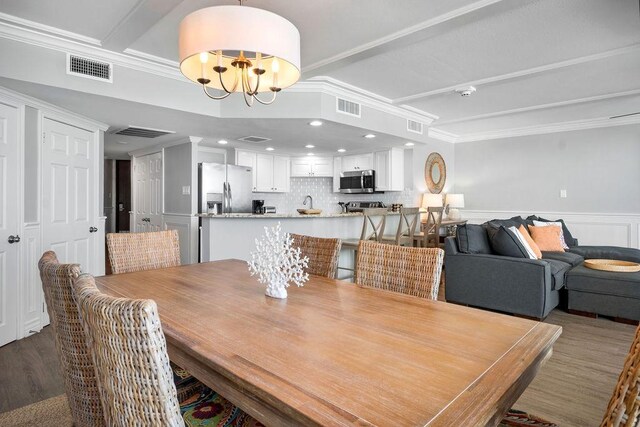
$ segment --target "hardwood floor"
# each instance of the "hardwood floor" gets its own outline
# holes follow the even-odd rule
[[[52,328],[48,327],[43,328],[41,332],[24,339],[10,343],[0,348],[0,412],[4,412],[59,395],[65,392],[59,369]]]
[[[598,426],[603,415],[632,341],[635,327],[630,325],[616,323],[606,319],[593,319],[572,315],[555,309],[545,322],[563,326],[563,333],[555,345],[553,355],[518,401],[513,407],[538,415],[565,427],[575,427]],[[42,332],[20,341],[14,342],[0,348],[0,413],[64,393],[56,355],[51,327],[45,327]]]

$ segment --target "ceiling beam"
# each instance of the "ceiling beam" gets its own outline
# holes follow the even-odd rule
[[[600,60],[615,56],[638,52],[640,51],[640,42],[632,45],[595,54],[571,59],[554,63],[508,73],[471,81],[459,83],[455,85],[418,93],[393,99],[393,104],[401,104],[417,100],[444,93],[452,92],[457,88],[471,86],[475,87],[503,81],[515,79],[572,66]]]
[[[523,2],[516,0],[479,0],[465,6],[378,39],[372,41],[309,65],[303,68],[303,78],[307,79],[314,76],[327,75],[332,71],[350,64],[387,52],[403,48],[417,42],[425,40],[446,32],[466,23],[478,20],[521,6]]]
[[[102,41],[102,46],[107,49],[119,52],[121,52],[128,48],[181,2],[181,0],[138,0],[132,9],[116,24]]]

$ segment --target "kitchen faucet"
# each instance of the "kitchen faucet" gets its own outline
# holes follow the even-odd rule
[[[306,207],[307,201],[308,198],[310,201],[310,209],[313,209],[313,199],[311,195],[307,195],[304,200],[303,203]]]

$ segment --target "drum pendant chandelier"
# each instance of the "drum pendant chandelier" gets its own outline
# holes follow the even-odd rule
[[[252,107],[254,100],[266,105],[274,102],[279,91],[296,83],[300,76],[300,33],[292,23],[280,16],[265,10],[244,6],[240,0],[240,6],[218,6],[205,8],[189,14],[182,20],[179,30],[179,46],[180,70],[188,79],[201,85],[205,93],[209,98],[217,100],[223,99],[235,92],[242,92],[247,105]],[[272,92],[271,99],[265,100],[260,98],[259,93]],[[226,92],[219,96],[212,95],[208,89],[216,89]]]

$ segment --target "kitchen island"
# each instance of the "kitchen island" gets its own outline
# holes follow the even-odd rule
[[[255,239],[264,234],[264,227],[271,227],[280,223],[283,231],[290,233],[301,234],[318,237],[348,239],[359,239],[362,230],[363,218],[361,213],[325,213],[318,215],[282,214],[223,214],[219,215],[199,214],[202,219],[200,253],[202,262],[234,258],[244,260],[251,259],[250,252],[255,250]],[[386,221],[385,234],[395,234],[400,217],[398,213],[389,212]],[[342,250],[340,258],[340,266],[353,266],[353,250]]]

